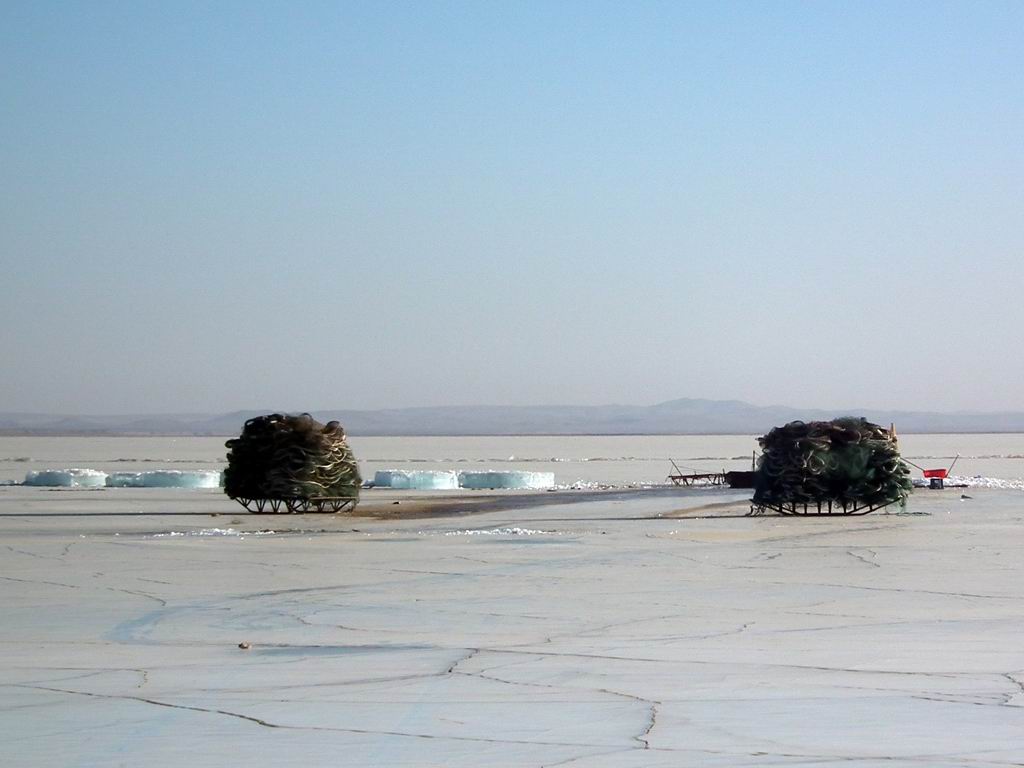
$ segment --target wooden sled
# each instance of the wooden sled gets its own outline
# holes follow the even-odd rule
[[[830,500],[822,501],[813,502],[752,502],[748,516],[761,515],[771,512],[786,516],[861,516],[898,503],[898,501],[879,504],[863,504],[858,502],[844,503]]]
[[[281,514],[288,513],[292,514],[313,513],[340,513],[354,510],[358,502],[358,497],[320,497],[281,499],[252,499],[240,497],[231,497],[248,511],[255,514]]]

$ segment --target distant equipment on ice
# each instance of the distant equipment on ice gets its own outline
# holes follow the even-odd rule
[[[948,468],[937,468],[929,469],[923,468],[909,461],[907,463],[921,471],[923,478],[927,481],[927,487],[934,490],[940,490],[944,488],[946,482],[950,477],[953,468],[959,459],[958,453]],[[951,487],[964,487],[961,483]]]

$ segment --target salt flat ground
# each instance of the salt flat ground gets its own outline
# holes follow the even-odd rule
[[[56,491],[0,487],[0,751],[9,766],[836,766],[1024,766],[1024,495],[1019,491],[917,492],[906,513],[835,519],[745,518],[736,491],[680,491],[422,520],[245,515],[216,492],[149,490]]]

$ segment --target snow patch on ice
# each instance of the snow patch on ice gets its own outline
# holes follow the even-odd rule
[[[951,476],[945,481],[950,484],[964,484],[969,487],[978,488],[985,488],[1015,490],[1024,490],[1024,480],[1018,479],[1014,480],[977,476],[972,477],[958,476]]]
[[[579,480],[570,484],[561,484],[552,486],[549,490],[570,491],[617,490],[647,490],[674,487],[669,483],[647,482],[633,482],[618,484]],[[721,487],[719,486],[690,486],[694,488],[711,487]]]
[[[228,536],[243,537],[251,535],[255,536],[275,534],[276,532],[272,530],[242,531],[231,528],[222,529],[218,528],[213,528],[209,529],[200,529],[180,532],[178,531],[172,531],[165,533],[153,534],[152,538],[179,537],[188,537],[197,536],[201,537],[220,536]]]
[[[561,534],[556,531],[552,531],[514,527],[504,527],[506,528],[484,529],[470,529],[444,532],[444,536],[470,536],[485,535],[508,536],[558,535]]]

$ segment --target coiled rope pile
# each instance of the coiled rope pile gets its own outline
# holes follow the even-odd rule
[[[362,481],[354,456],[347,442],[343,428],[336,420],[323,425],[308,414],[294,415],[271,414],[247,420],[240,437],[226,441],[228,463],[224,473],[224,491],[230,497],[236,499],[296,501],[329,498],[357,498]]]
[[[830,421],[804,422],[796,421],[774,429],[758,440],[763,452],[759,462],[753,499],[754,504],[782,504],[832,501],[844,506],[859,505],[879,506],[905,501],[912,488],[909,466],[901,459],[895,438],[889,431],[862,418],[847,417]]]

